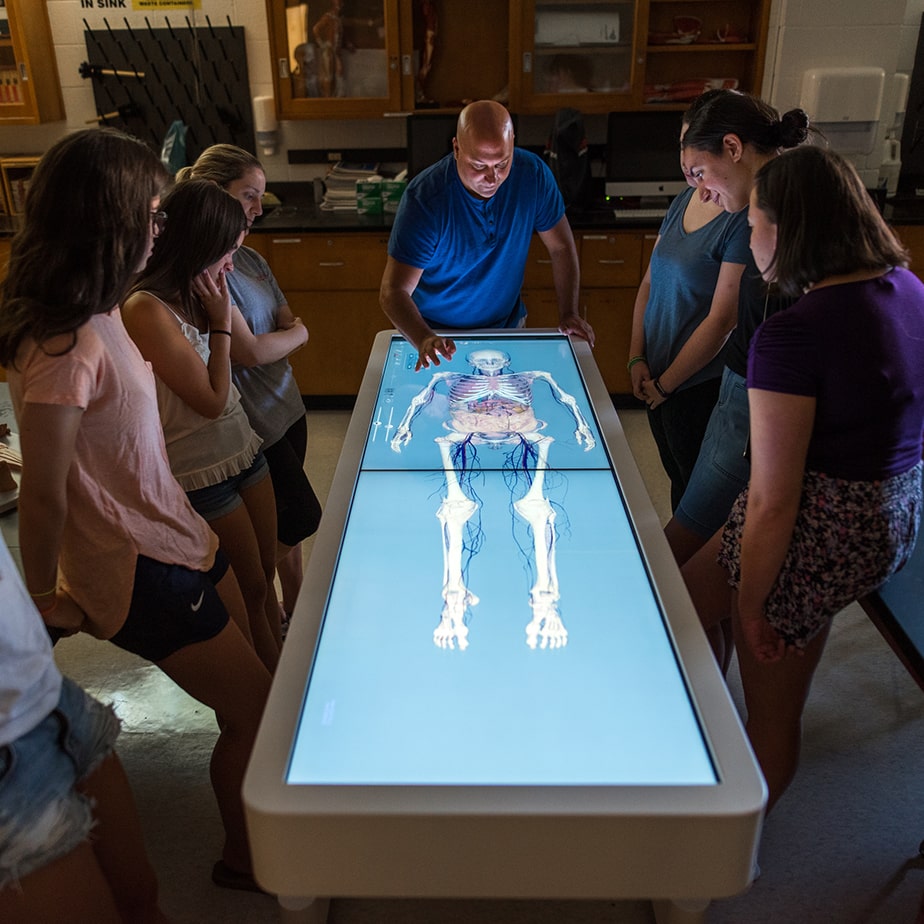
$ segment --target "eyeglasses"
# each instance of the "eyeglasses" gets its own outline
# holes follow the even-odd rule
[[[160,234],[164,231],[168,217],[166,212],[162,210],[152,210],[150,214],[152,226],[156,235]]]

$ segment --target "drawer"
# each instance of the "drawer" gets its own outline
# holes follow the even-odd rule
[[[283,292],[291,290],[370,290],[378,292],[387,257],[387,235],[348,234],[339,235],[269,234],[267,259]]]
[[[625,368],[629,352],[635,296],[635,290],[630,288],[601,288],[586,290],[582,289],[582,300],[585,306],[586,318],[595,331],[594,356],[609,394],[631,395],[631,379]]]
[[[551,259],[548,251],[541,239],[534,235],[531,242],[526,263],[524,277],[524,288],[540,289],[554,287]]]
[[[642,263],[645,238],[644,233],[619,232],[600,234],[583,234],[580,239],[581,287],[638,287],[644,270]]]

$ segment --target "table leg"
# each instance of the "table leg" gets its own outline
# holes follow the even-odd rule
[[[330,902],[330,898],[315,898],[296,896],[278,896],[277,900],[280,907],[280,924],[326,924]]]
[[[706,912],[710,903],[710,899],[703,899],[673,900],[666,899],[652,901],[653,908],[657,924],[706,924]]]

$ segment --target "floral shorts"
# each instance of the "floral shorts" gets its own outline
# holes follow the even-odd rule
[[[864,482],[843,480],[815,472],[805,473],[801,502],[789,550],[765,604],[765,617],[788,644],[802,648],[843,608],[878,587],[907,561],[913,550],[921,516],[922,494],[922,462],[907,472],[882,481]],[[748,494],[747,488],[737,498],[724,529],[718,561],[729,573],[729,583],[736,588],[740,585],[740,545]]]

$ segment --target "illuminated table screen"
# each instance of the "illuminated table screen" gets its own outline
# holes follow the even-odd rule
[[[292,784],[715,784],[715,771],[593,412],[568,339],[523,335],[515,339],[459,338],[453,363],[415,373],[416,351],[400,338],[392,339],[376,395],[287,776]],[[442,607],[443,545],[437,515],[447,485],[436,438],[445,436],[451,419],[449,387],[459,384],[528,387],[534,422],[528,432],[550,437],[543,493],[554,513],[555,559],[566,642],[556,648],[529,647],[524,626],[531,620],[529,597],[535,570],[532,530],[511,505],[528,491],[538,465],[529,440],[520,430],[502,441],[465,437],[455,465],[465,495],[476,499],[477,513],[466,523],[466,582],[479,601],[467,610],[468,647],[440,647],[432,638]],[[412,401],[432,379],[432,391],[413,419],[409,441],[396,452],[392,441]],[[490,356],[492,350],[510,360],[492,379],[465,361],[470,354]],[[575,413],[562,401],[558,390],[573,398],[592,437],[578,441]],[[489,410],[484,418],[464,421],[470,427],[492,420]]]
[[[673,921],[678,899],[731,896],[747,885],[761,827],[766,789],[587,344],[550,332],[488,332],[460,334],[453,360],[415,374],[416,353],[392,331],[377,335],[244,782],[243,795],[257,880],[291,907],[303,907],[309,896],[414,896],[539,898],[652,898],[660,921]]]

